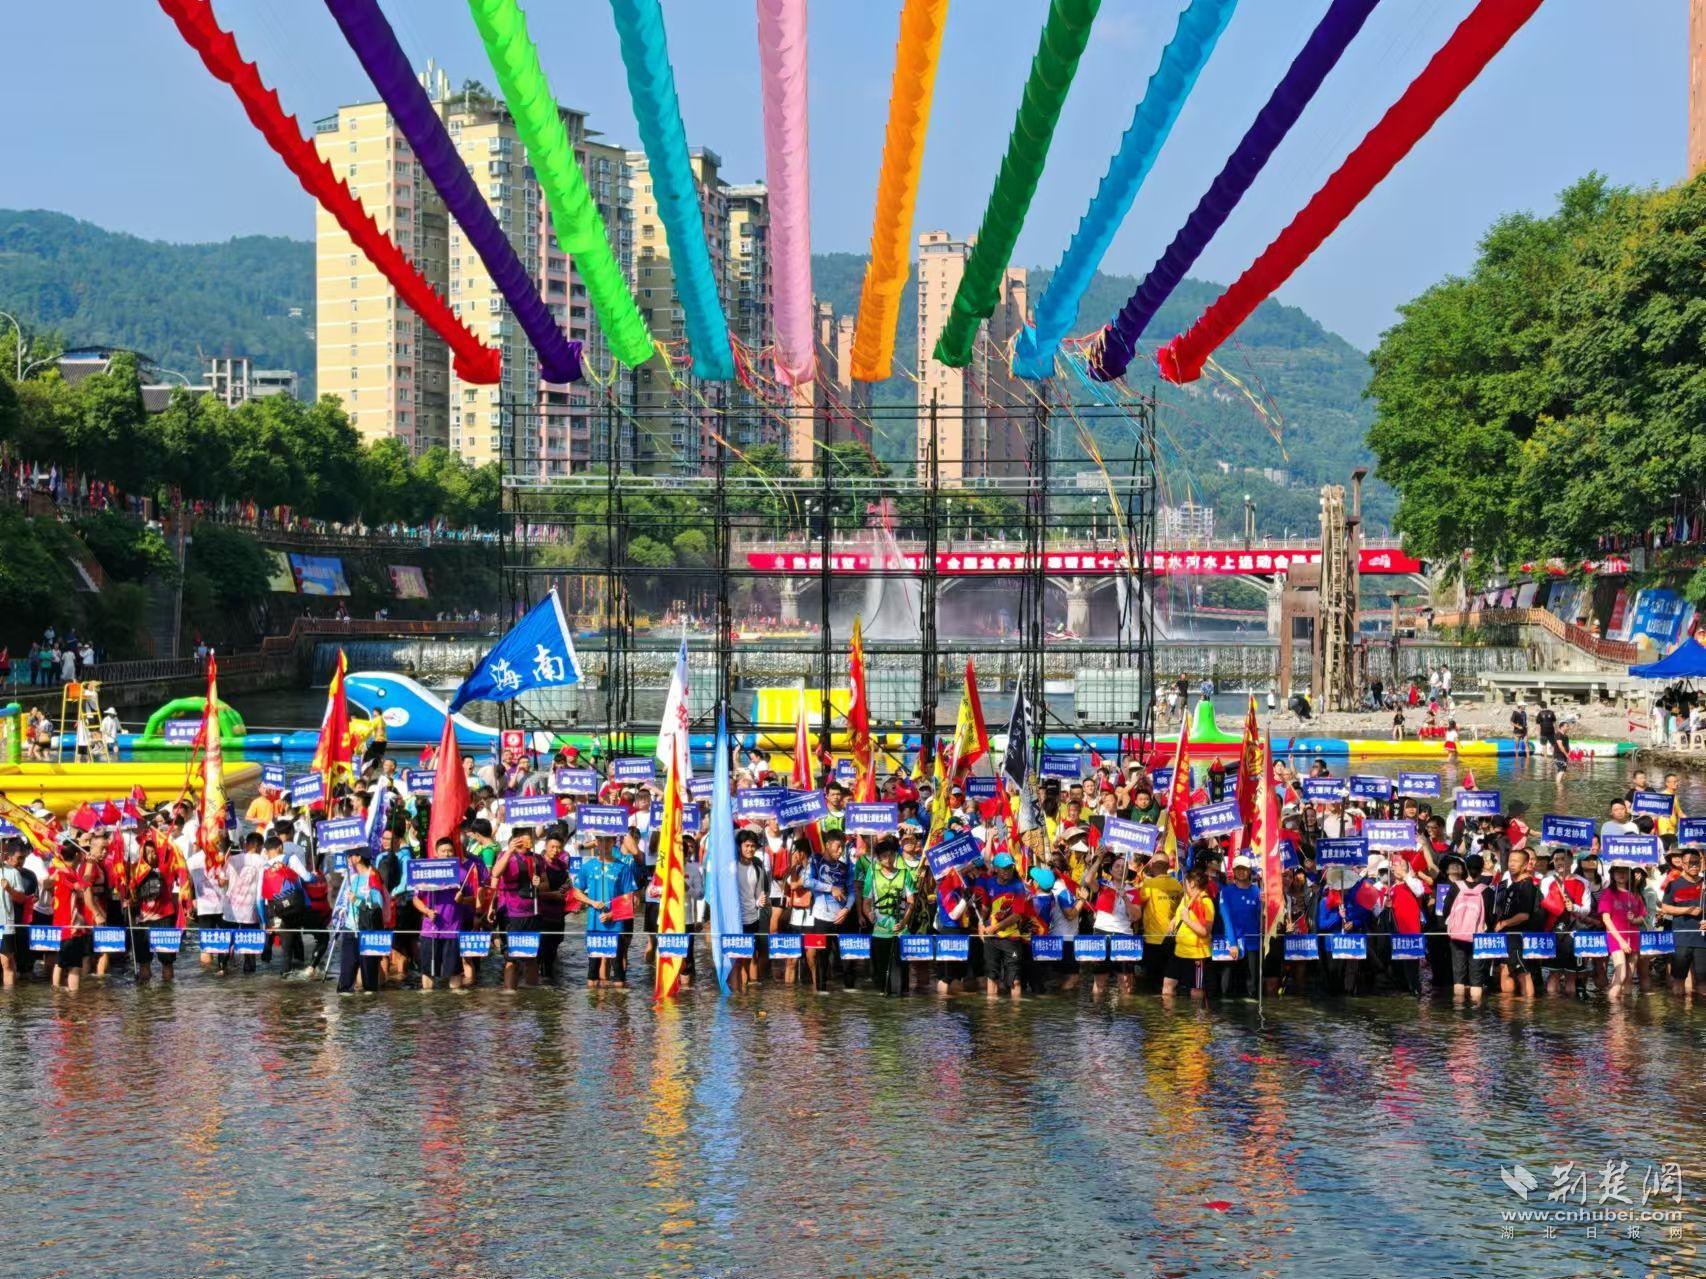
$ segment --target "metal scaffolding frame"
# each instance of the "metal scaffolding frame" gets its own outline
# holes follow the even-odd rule
[[[1026,689],[1040,734],[1118,736],[1121,750],[1145,750],[1155,734],[1154,618],[1149,561],[1155,547],[1157,503],[1155,430],[1150,408],[1062,402],[1036,394],[1000,408],[1001,430],[1022,436],[1021,455],[969,465],[941,449],[942,428],[965,445],[967,426],[988,427],[989,407],[972,414],[936,405],[873,405],[858,415],[872,433],[929,431],[916,460],[872,473],[856,445],[827,445],[846,413],[812,411],[813,460],[764,469],[731,444],[719,443],[709,468],[697,474],[638,474],[617,465],[552,478],[505,457],[499,551],[504,616],[513,619],[559,583],[600,698],[583,693],[578,727],[595,729],[620,753],[657,728],[656,717],[635,707],[645,672],[663,670],[684,629],[653,620],[682,606],[703,623],[687,635],[696,673],[709,671],[716,697],[695,697],[695,729],[711,730],[716,702],[730,706],[732,730],[782,736],[793,724],[759,721],[740,689],[802,681],[821,696],[820,741],[831,740],[833,690],[846,687],[848,593],[907,582],[917,587],[917,634],[866,633],[867,666],[914,692],[904,707],[873,708],[873,733],[915,741],[951,727],[963,662],[973,659],[982,691]],[[1099,547],[1116,564],[1064,585],[1088,600],[1087,579],[1115,589],[1118,607],[1111,638],[1063,637],[1049,633],[1047,604],[1064,575],[1046,568],[1045,555],[1069,540],[1103,500],[1114,509]],[[1063,716],[1047,709],[1050,679],[1106,670],[1135,672],[1135,692],[1117,714]],[[679,404],[650,415],[607,394],[591,425],[604,439],[603,457],[635,456],[620,438],[684,412]],[[983,634],[943,634],[941,602],[947,586],[964,592],[973,581],[982,597],[1013,601],[984,620]],[[777,600],[776,615],[784,618],[815,585],[816,605],[765,637],[742,637],[739,611]],[[730,441],[786,411],[762,406],[722,409],[718,434]],[[967,577],[942,568],[953,557],[973,554],[1007,567]],[[753,546],[784,554],[802,567],[785,573],[746,562]],[[1083,432],[1097,432],[1103,461],[1093,461],[1082,446]],[[511,427],[537,415],[524,407],[506,409]],[[561,729],[517,707],[513,713],[541,728]],[[679,549],[672,564],[658,550],[672,543]],[[509,429],[506,442],[530,433]]]

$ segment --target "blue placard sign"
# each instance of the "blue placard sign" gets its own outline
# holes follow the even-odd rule
[[[775,816],[779,805],[788,794],[785,789],[777,787],[753,787],[736,791],[733,797],[733,810],[737,817],[757,817],[766,818]]]
[[[92,929],[92,940],[93,952],[97,954],[123,954],[126,949],[126,929],[122,927],[98,927]]]
[[[506,958],[526,959],[537,958],[539,952],[541,935],[537,932],[511,932],[506,935],[505,948]]]
[[[1706,818],[1684,818],[1679,821],[1678,834],[1678,845],[1695,847],[1706,846]]]
[[[530,825],[556,821],[557,809],[555,797],[548,796],[535,796],[512,797],[503,801],[504,819],[511,825]]]
[[[938,879],[953,870],[976,861],[981,857],[981,850],[971,835],[967,833],[944,840],[928,849],[926,853],[933,875]]]
[[[709,801],[713,796],[715,781],[714,776],[698,776],[689,779],[688,786],[688,792],[689,798],[695,801]]]
[[[282,790],[286,785],[286,775],[283,765],[275,764],[262,764],[261,784],[265,787],[270,787]]]
[[[599,791],[600,780],[596,771],[586,768],[555,768],[552,774],[552,786],[554,791],[560,794],[593,795]]]
[[[971,799],[986,799],[995,797],[998,792],[998,779],[994,777],[972,776],[965,779],[964,787],[966,796]]]
[[[1392,959],[1396,961],[1420,960],[1425,957],[1425,937],[1418,935],[1401,934],[1392,936]]]
[[[1609,956],[1609,946],[1608,935],[1602,931],[1585,931],[1572,934],[1574,955],[1579,958],[1602,958]]]
[[[167,746],[192,746],[200,731],[201,723],[200,719],[187,719],[181,718],[166,721],[163,726],[162,739]]]
[[[1318,866],[1351,866],[1359,868],[1366,866],[1368,859],[1368,841],[1360,836],[1339,838],[1324,838],[1317,841],[1315,847]]]
[[[1565,847],[1586,849],[1591,847],[1596,833],[1595,826],[1591,819],[1549,815],[1542,817],[1541,842]]]
[[[1390,778],[1379,775],[1352,775],[1349,780],[1349,793],[1353,798],[1377,802],[1386,802],[1392,798],[1394,784]]]
[[[29,943],[31,951],[55,952],[61,949],[63,928],[56,926],[42,926],[30,925],[29,930]]]
[[[1105,962],[1108,955],[1108,937],[1094,934],[1081,934],[1073,937],[1073,958],[1080,961]]]
[[[1057,936],[1039,936],[1031,938],[1031,950],[1033,961],[1058,961],[1063,958],[1064,938]]]
[[[1648,791],[1635,791],[1632,798],[1632,814],[1639,816],[1670,817],[1676,812],[1676,797],[1668,793]]]
[[[703,815],[696,801],[684,806],[681,812],[681,830],[686,833],[696,833],[703,827]],[[661,801],[654,801],[650,807],[650,829],[655,832],[661,828],[663,816],[663,805]]]
[[[458,934],[458,946],[460,957],[467,959],[477,959],[487,957],[490,952],[493,934],[488,931],[465,931]]]
[[[155,953],[175,955],[180,951],[185,930],[173,928],[149,928],[149,945]]]
[[[871,939],[869,935],[861,934],[842,934],[839,938],[839,947],[843,960],[865,960],[871,957]]]
[[[232,950],[239,955],[259,955],[265,952],[266,934],[264,930],[256,928],[234,929],[231,935]]]
[[[659,933],[657,940],[658,954],[669,957],[685,958],[691,947],[691,935],[685,932]]]
[[[590,931],[586,935],[586,947],[589,958],[613,958],[618,954],[619,933]]]
[[[850,835],[882,835],[897,831],[899,823],[898,805],[881,803],[848,803],[843,830]]]
[[[1080,764],[1081,756],[1075,752],[1060,752],[1046,751],[1042,754],[1039,772],[1043,776],[1074,780],[1080,777]]]
[[[1232,962],[1236,957],[1232,943],[1227,938],[1216,937],[1211,940],[1211,960],[1218,962]]]
[[[962,935],[938,935],[935,939],[935,952],[938,960],[949,962],[963,962],[969,960],[970,946],[970,938]]]
[[[603,836],[620,837],[628,833],[631,817],[628,808],[618,805],[582,805],[577,810],[577,832]]]
[[[198,936],[198,945],[202,951],[212,953],[226,953],[232,948],[233,930],[220,928],[202,930]]]
[[[768,939],[768,953],[771,959],[799,959],[803,953],[803,937],[798,934],[774,934]]]
[[[426,769],[406,770],[405,783],[411,793],[418,796],[432,797],[436,791],[436,773]]]
[[[855,762],[847,757],[836,761],[833,773],[834,780],[845,786],[853,783],[857,775]]]
[[[623,783],[645,783],[655,779],[655,759],[651,757],[620,757],[611,761],[609,776],[612,780]]]
[[[367,838],[361,817],[346,817],[316,822],[316,838],[318,849],[322,854],[345,851],[352,848],[367,846]]]
[[[1508,939],[1503,932],[1475,933],[1472,943],[1472,957],[1478,959],[1500,959],[1508,957],[1509,951]]]
[[[290,803],[294,807],[305,807],[325,801],[325,780],[320,774],[314,773],[296,777],[289,782]]]
[[[1501,793],[1496,790],[1467,790],[1459,789],[1454,794],[1454,806],[1459,814],[1471,816],[1497,816],[1502,812]]]
[[[720,947],[725,957],[737,959],[748,959],[755,955],[755,936],[750,934],[719,934]]]
[[[373,930],[359,932],[359,955],[385,957],[391,953],[393,942],[393,933],[388,930]]]
[[[1311,803],[1325,803],[1342,802],[1347,796],[1346,784],[1342,779],[1327,777],[1303,777],[1299,783],[1302,796],[1305,801]]]
[[[827,799],[822,791],[790,791],[777,805],[776,816],[779,826],[788,827],[805,824],[820,820],[828,813]]]
[[[933,955],[932,939],[928,936],[904,935],[900,938],[900,953],[903,961],[922,961],[931,959]]]
[[[1554,959],[1557,953],[1555,933],[1522,933],[1521,938],[1521,951],[1523,958]]]
[[[1362,934],[1326,934],[1328,959],[1351,960],[1363,960],[1367,958],[1367,936]]]
[[[1611,835],[1602,840],[1601,855],[1609,863],[1623,862],[1636,866],[1658,866],[1661,856],[1661,843],[1656,835]]]
[[[1188,809],[1186,814],[1192,839],[1200,839],[1229,833],[1241,829],[1242,821],[1236,800],[1227,800],[1198,806]]]
[[[452,858],[411,858],[406,865],[404,887],[412,891],[428,891],[454,888],[458,885],[461,868],[459,862]]]
[[[1101,842],[1111,848],[1124,852],[1139,852],[1151,856],[1158,846],[1161,832],[1158,826],[1109,816],[1104,823]]]
[[[1114,962],[1140,962],[1143,957],[1143,938],[1134,936],[1114,936],[1109,939],[1110,959]]]
[[[1441,779],[1438,774],[1405,771],[1398,774],[1397,781],[1397,793],[1403,796],[1419,798],[1436,798],[1442,795]]]
[[[1417,840],[1416,823],[1411,819],[1371,820],[1364,823],[1363,836],[1369,849],[1376,851],[1407,851],[1415,847]]]
[[[1174,769],[1170,766],[1160,766],[1150,771],[1150,780],[1154,794],[1163,796],[1171,784]]]
[[[1284,959],[1291,962],[1314,961],[1319,958],[1317,939],[1315,935],[1305,934],[1287,934],[1284,940]]]
[[[1640,951],[1645,954],[1675,954],[1675,934],[1668,931],[1642,931],[1639,936]]]

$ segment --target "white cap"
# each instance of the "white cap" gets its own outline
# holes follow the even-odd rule
[[[1232,868],[1235,869],[1242,867],[1254,870],[1255,864],[1253,859],[1246,855],[1240,854],[1233,859]]]
[[[1371,854],[1368,860],[1367,867],[1368,873],[1376,874],[1389,868],[1390,863],[1385,856],[1378,854]]]

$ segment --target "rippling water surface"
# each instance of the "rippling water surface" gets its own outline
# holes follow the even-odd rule
[[[1625,1006],[1491,1003],[1475,1013],[1393,997],[1310,1004],[1165,1009],[1151,996],[1104,1008],[1070,995],[1012,1005],[767,988],[725,1003],[703,989],[660,1012],[642,994],[565,989],[336,997],[328,984],[205,976],[190,966],[178,988],[134,988],[125,976],[71,998],[36,985],[8,994],[0,1067],[13,1086],[5,1109],[15,1215],[5,1274],[1167,1275],[1702,1275],[1693,1226],[1706,1115],[1701,1009],[1661,993]],[[1504,1226],[1500,1211],[1529,1207],[1500,1180],[1501,1167],[1532,1169],[1542,1201],[1559,1164],[1585,1170],[1591,1208],[1606,1164],[1628,1161],[1628,1194],[1638,1206],[1648,1165],[1681,1165],[1683,1237],[1654,1224],[1632,1241],[1626,1228]]]

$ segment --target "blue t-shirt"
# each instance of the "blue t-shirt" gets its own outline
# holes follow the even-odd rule
[[[573,877],[577,889],[592,900],[607,903],[622,895],[636,891],[636,881],[631,860],[607,861],[594,857],[584,859]],[[588,910],[585,930],[589,932],[617,932],[622,930],[624,921],[606,922],[601,911]]]
[[[1216,916],[1216,927],[1221,936],[1233,944],[1243,948],[1254,946],[1260,934],[1261,890],[1254,882],[1248,888],[1240,888],[1236,883],[1229,881],[1221,885]]]

